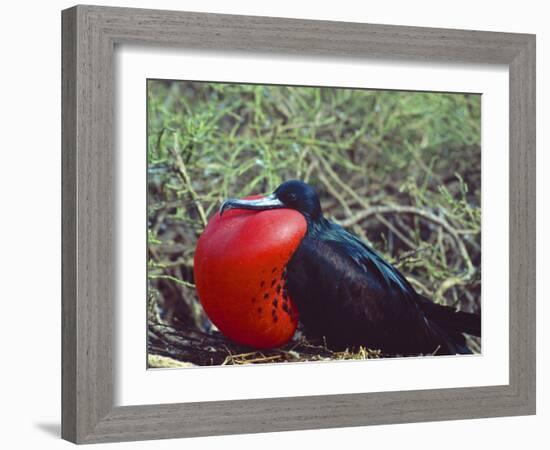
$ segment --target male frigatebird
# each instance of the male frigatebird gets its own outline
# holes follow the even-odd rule
[[[214,222],[201,237],[195,259],[195,276],[200,298],[207,312],[222,331],[242,343],[258,347],[278,346],[289,339],[295,331],[298,314],[307,336],[323,339],[329,348],[342,349],[360,345],[398,355],[423,354],[471,354],[462,332],[481,336],[480,315],[457,311],[453,308],[437,304],[418,293],[401,273],[359,238],[323,216],[319,197],[313,187],[301,181],[293,180],[283,183],[268,197],[225,200]],[[226,226],[220,233],[221,223]]]

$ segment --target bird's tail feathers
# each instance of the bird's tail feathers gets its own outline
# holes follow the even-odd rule
[[[451,307],[437,304],[419,294],[420,301],[420,305],[428,318],[441,326],[442,328],[451,330],[476,336],[481,336],[481,316],[478,314],[459,311]]]

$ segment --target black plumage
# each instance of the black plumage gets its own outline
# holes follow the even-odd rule
[[[402,355],[417,354],[470,354],[463,332],[481,336],[480,315],[457,311],[453,308],[437,304],[417,293],[404,276],[363,241],[340,226],[323,217],[318,195],[312,187],[298,180],[291,180],[282,184],[273,194],[270,208],[283,207],[295,209],[303,214],[307,223],[307,232],[292,256],[287,266],[287,288],[299,311],[301,321],[308,336],[324,339],[329,347],[338,349],[352,347],[360,345],[380,349],[385,353]]]

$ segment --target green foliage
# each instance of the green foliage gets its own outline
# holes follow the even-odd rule
[[[285,179],[299,178],[315,185],[321,196],[325,215],[341,223],[366,240],[400,268],[418,290],[436,300],[470,311],[480,311],[480,229],[481,224],[480,95],[249,85],[150,80],[148,86],[148,130],[147,141],[148,169],[149,269],[152,297],[163,320],[168,316],[183,323],[189,318],[199,328],[204,329],[204,319],[191,284],[194,248],[205,222],[225,198],[270,192]],[[169,277],[184,281],[185,285],[174,282]]]

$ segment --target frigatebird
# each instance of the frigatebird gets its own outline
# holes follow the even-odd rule
[[[290,255],[281,275],[282,287],[281,299],[291,298],[297,309],[307,337],[324,340],[329,348],[339,349],[360,346],[381,350],[385,354],[401,355],[422,354],[471,354],[463,333],[481,336],[480,315],[458,311],[451,307],[438,304],[418,293],[401,273],[361,239],[323,216],[319,196],[313,187],[299,180],[291,180],[283,183],[271,195],[259,198],[225,200],[220,209],[220,217],[225,211],[236,209],[260,211],[286,209],[297,211],[305,220],[307,228]],[[262,239],[262,230],[258,229],[253,238],[257,241]]]

